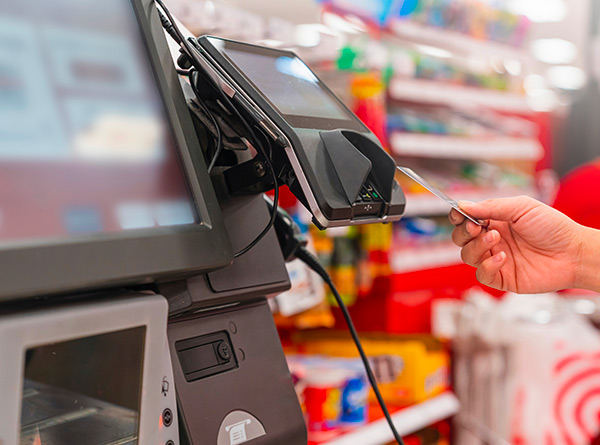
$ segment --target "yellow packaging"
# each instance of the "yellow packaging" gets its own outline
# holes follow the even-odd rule
[[[440,342],[428,336],[409,337],[393,335],[361,336],[364,349],[369,358],[380,387],[384,399],[391,404],[404,405],[417,403],[439,394],[448,389],[449,383],[449,355],[442,347]],[[297,347],[301,353],[327,355],[337,357],[357,357],[358,353],[352,340],[348,338],[343,338],[336,334],[331,335],[325,334],[328,338],[319,338],[311,333],[298,335],[304,339],[297,338],[300,342]],[[374,401],[374,396],[371,392],[370,398]]]

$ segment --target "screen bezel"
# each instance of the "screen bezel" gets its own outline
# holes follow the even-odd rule
[[[238,42],[214,36],[207,36],[207,39],[215,49],[261,96],[280,116],[282,116],[291,127],[296,128],[323,130],[329,130],[341,128],[365,132],[365,126],[355,115],[327,86],[311,69],[311,71],[317,80],[318,87],[348,116],[348,119],[340,119],[288,114],[281,112],[279,108],[270,100],[244,71],[240,69],[233,59],[226,52],[221,49],[221,44],[225,49],[229,48],[237,51],[271,57],[278,56],[285,56],[298,59],[303,63],[306,63],[292,51],[264,47],[246,43]],[[221,42],[215,46],[215,41]]]
[[[0,319],[0,356],[2,360],[0,364],[0,390],[3,396],[3,402],[0,406],[0,443],[17,444],[20,435],[21,407],[25,360],[25,352],[32,347],[44,344],[55,343],[138,327],[146,327],[141,382],[141,397],[138,430],[138,443],[153,443],[159,433],[159,419],[161,414],[163,397],[159,390],[163,379],[167,339],[166,332],[168,312],[168,305],[164,297],[157,295],[139,295],[131,294],[127,296],[114,295],[101,301],[87,302],[41,309],[37,311],[28,311],[4,314]],[[118,379],[118,370],[113,370],[116,377]]]
[[[146,229],[134,229],[117,233],[82,235],[65,238],[10,242],[0,247],[0,301],[33,296],[54,294],[84,289],[105,288],[119,285],[138,284],[187,276],[220,268],[231,263],[233,256],[231,245],[205,163],[202,150],[187,107],[153,0],[122,0],[130,3],[135,14],[151,68],[163,103],[167,120],[177,148],[181,166],[191,195],[198,220],[197,224]]]

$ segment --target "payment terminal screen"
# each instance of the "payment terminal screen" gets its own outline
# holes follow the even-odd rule
[[[0,0],[0,243],[35,239],[60,238],[80,234],[114,233],[132,229],[144,229],[195,223],[197,219],[178,159],[176,148],[130,0]]]
[[[263,54],[225,47],[221,49],[242,72],[282,114],[295,116],[316,117],[341,120],[353,119],[352,115],[335,100],[322,88],[318,79],[303,61],[296,57],[267,52]],[[213,38],[212,43],[219,47],[219,40]]]

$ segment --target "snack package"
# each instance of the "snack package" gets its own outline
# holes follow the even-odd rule
[[[363,347],[370,360],[371,366],[379,384],[382,395],[388,403],[396,405],[407,405],[417,403],[444,392],[449,387],[449,357],[447,353],[436,340],[429,336],[369,335],[361,336]],[[336,357],[358,357],[355,345],[346,335],[320,331],[316,333],[299,333],[294,340],[298,351],[305,354],[315,354]],[[375,401],[372,391],[369,400]]]

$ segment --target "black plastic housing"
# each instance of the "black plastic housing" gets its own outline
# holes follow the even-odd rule
[[[322,91],[344,111],[345,119],[334,119],[305,116],[284,115],[261,91],[248,75],[241,71],[227,55],[227,48],[254,54],[291,57],[298,57],[294,52],[275,49],[207,36],[196,39],[204,53],[202,54],[213,71],[212,76],[217,75],[235,90],[233,100],[249,117],[272,133],[273,158],[282,181],[287,184],[292,192],[313,214],[315,223],[322,228],[337,226],[393,221],[401,218],[405,207],[405,196],[394,179],[395,161],[383,148],[376,137],[335,95],[315,74],[317,82]],[[375,208],[357,210],[354,201],[361,187],[368,183],[374,184],[383,198],[382,206]]]

